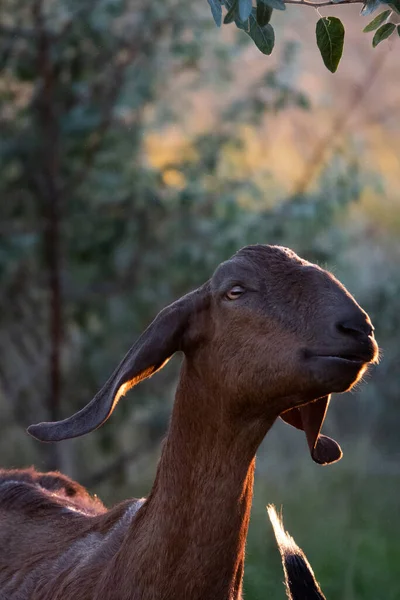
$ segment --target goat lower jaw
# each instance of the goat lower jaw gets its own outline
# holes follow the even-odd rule
[[[306,358],[305,365],[306,371],[310,379],[313,383],[313,387],[309,391],[316,399],[333,393],[343,393],[350,390],[355,384],[361,380],[372,361],[366,360],[359,357],[355,357],[349,358],[350,355],[330,355],[316,354]]]
[[[349,372],[354,372],[355,376],[357,380],[364,374],[369,365],[377,363],[377,352],[371,349],[362,354],[348,353],[327,354],[321,353],[307,353],[306,360],[319,364],[324,368],[343,369],[343,373]]]

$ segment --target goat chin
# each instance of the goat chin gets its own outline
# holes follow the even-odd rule
[[[320,434],[333,390],[342,391],[378,356],[370,318],[336,279],[326,271],[298,257],[293,251],[275,246],[247,246],[219,266],[209,281],[164,309],[131,348],[100,391],[83,409],[61,422],[34,424],[27,431],[39,440],[50,442],[81,436],[98,428],[109,418],[121,397],[133,386],[161,369],[176,351],[185,353],[170,425],[151,492],[146,500],[128,500],[108,510],[77,483],[58,473],[41,474],[33,470],[0,472],[0,600],[201,600],[241,600],[244,556],[252,500],[256,450],[279,414],[290,425],[305,431],[311,457],[319,464],[333,463],[342,456],[338,443]],[[269,512],[282,556],[288,593],[293,600],[307,600],[324,598],[303,553],[285,532],[272,506]]]

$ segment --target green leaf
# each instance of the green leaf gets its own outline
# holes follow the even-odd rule
[[[376,32],[373,38],[372,44],[374,48],[381,42],[386,39],[392,34],[396,27],[395,24],[391,23],[387,23],[383,25],[382,25]]]
[[[345,29],[340,19],[333,17],[324,17],[319,19],[316,26],[316,32],[317,44],[325,65],[332,73],[336,72],[338,66],[343,52]]]
[[[253,40],[261,52],[267,55],[271,54],[274,47],[275,41],[275,35],[273,27],[269,23],[262,27],[260,27],[254,17],[254,24],[250,31],[250,36]]]
[[[381,26],[386,20],[392,11],[390,10],[384,10],[383,13],[382,13],[373,19],[372,20],[363,30],[364,33],[368,33],[369,31],[373,31],[378,28],[380,24]]]
[[[398,25],[397,28],[398,35],[400,36],[400,25]]]
[[[238,28],[246,32],[252,39],[261,52],[267,55],[271,55],[275,42],[275,36],[273,27],[269,23],[263,26],[260,26],[256,17],[256,9],[253,8],[248,20],[244,23],[237,19],[235,21]]]
[[[263,0],[257,0],[256,19],[258,24],[262,27],[269,23],[270,21],[273,10],[272,8],[263,2]]]
[[[239,17],[242,22],[246,22],[249,17],[252,11],[252,0],[239,0]]]
[[[217,26],[217,27],[221,27],[222,21],[222,9],[221,4],[219,0],[208,0],[208,2],[210,6],[213,18]]]
[[[388,17],[391,13],[391,10],[386,10],[373,19],[363,30],[365,33],[373,31],[379,27]]]
[[[269,6],[269,7],[274,8],[280,10],[286,10],[286,6],[283,0],[260,0],[263,2]]]
[[[229,8],[229,3],[225,2],[225,4],[228,9],[228,11],[224,19],[224,24],[229,24],[236,20],[237,18],[237,6],[238,0],[234,0]]]

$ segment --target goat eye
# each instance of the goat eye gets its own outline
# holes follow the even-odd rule
[[[230,300],[234,300],[240,297],[245,291],[246,290],[242,287],[243,286],[237,285],[233,287],[226,293],[226,297]]]

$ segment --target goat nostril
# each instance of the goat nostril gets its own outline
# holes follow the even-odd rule
[[[354,335],[358,336],[359,334],[368,336],[373,335],[374,329],[371,323],[363,319],[357,318],[353,318],[346,320],[342,321],[337,324],[337,329],[342,333],[349,335]]]

